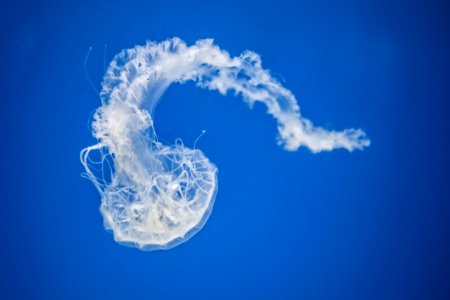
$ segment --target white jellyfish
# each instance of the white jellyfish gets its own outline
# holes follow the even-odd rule
[[[232,57],[213,43],[211,39],[200,40],[188,47],[181,39],[173,38],[160,43],[148,42],[144,45],[121,51],[111,62],[103,79],[101,93],[102,105],[95,111],[92,124],[93,134],[99,143],[81,150],[80,158],[86,170],[85,176],[90,179],[101,194],[101,210],[105,227],[112,232],[117,242],[144,250],[168,249],[186,241],[203,227],[212,210],[217,190],[217,168],[200,150],[186,148],[179,139],[172,145],[164,145],[158,141],[153,124],[154,109],[163,93],[171,83],[193,81],[200,87],[218,91],[225,96],[228,90],[240,95],[250,105],[259,100],[266,105],[268,113],[277,120],[279,134],[277,142],[287,150],[293,151],[302,146],[308,147],[312,152],[327,151],[337,148],[344,148],[350,151],[368,146],[370,142],[360,129],[349,129],[339,132],[316,127],[307,119],[301,117],[299,107],[293,94],[285,88],[262,67],[259,55],[248,50],[236,57]]]

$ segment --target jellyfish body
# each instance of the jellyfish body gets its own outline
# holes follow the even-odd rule
[[[309,120],[301,117],[299,107],[293,94],[270,75],[269,71],[262,68],[260,57],[254,52],[246,51],[234,58],[218,47],[209,39],[197,41],[193,46],[187,46],[181,39],[175,38],[158,43],[148,42],[144,45],[125,50],[118,54],[110,64],[103,79],[101,95],[102,104],[95,112],[92,125],[93,134],[99,143],[81,150],[81,161],[86,170],[86,176],[94,183],[102,198],[100,210],[103,216],[105,227],[112,231],[117,242],[144,250],[168,249],[186,241],[202,228],[211,213],[218,186],[216,166],[198,149],[189,149],[179,140],[173,145],[164,145],[158,141],[153,124],[154,110],[165,90],[174,82],[181,83],[193,80],[199,87],[218,91],[224,95],[229,91],[239,94],[251,105],[258,100],[267,106],[267,110],[277,121],[279,134],[277,142],[287,150],[293,151],[302,146],[308,147],[312,152],[327,151],[337,148],[344,148],[350,151],[368,146],[370,142],[360,129],[349,129],[342,131],[328,131],[319,127],[314,127]],[[92,158],[95,151],[100,159]]]

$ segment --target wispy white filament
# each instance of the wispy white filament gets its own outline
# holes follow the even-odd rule
[[[179,141],[173,146],[164,145],[157,140],[153,125],[153,112],[161,96],[171,83],[193,81],[200,87],[218,91],[224,95],[230,90],[250,104],[259,101],[266,105],[268,113],[276,119],[279,133],[278,141],[286,150],[295,151],[301,146],[308,147],[312,152],[329,151],[338,148],[344,148],[350,151],[368,146],[370,142],[361,129],[348,129],[341,131],[329,131],[313,125],[309,120],[302,117],[296,100],[292,92],[285,88],[262,67],[259,55],[250,51],[243,52],[240,56],[232,57],[213,43],[211,39],[200,40],[188,47],[181,39],[175,38],[159,43],[149,42],[145,45],[122,51],[114,58],[105,74],[101,90],[102,105],[97,109],[92,126],[94,135],[98,140],[98,144],[82,149],[81,160],[86,169],[87,174],[102,195],[101,210],[106,228],[112,230],[116,241],[146,250],[171,248],[185,241],[202,228],[211,212],[217,189],[217,169],[200,150],[187,148]],[[93,151],[98,152],[100,159],[95,161],[92,157]],[[95,169],[98,163],[100,172]]]

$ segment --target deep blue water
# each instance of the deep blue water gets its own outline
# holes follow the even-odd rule
[[[233,2],[163,1],[80,2],[75,1],[11,1],[0,8],[1,56],[1,152],[2,158],[0,228],[0,299],[414,299],[450,299],[450,183],[449,168],[450,24],[448,3],[429,1],[240,1]],[[297,152],[287,152],[275,144],[276,124],[261,104],[250,109],[238,98],[198,89],[192,83],[172,86],[156,110],[156,128],[161,138],[171,143],[179,136],[189,147],[204,128],[207,132],[198,145],[219,168],[219,190],[212,215],[203,230],[186,243],[167,251],[144,252],[118,245],[104,229],[99,211],[100,197],[92,184],[79,175],[84,171],[79,161],[79,150],[95,142],[88,128],[89,118],[101,102],[83,74],[83,65],[89,46],[94,47],[86,66],[90,76],[99,90],[104,66],[119,51],[150,40],[159,41],[176,35],[189,43],[208,37],[235,56],[247,48],[261,54],[264,65],[297,96],[304,116],[327,128],[361,127],[373,142],[369,148],[351,153],[342,150],[314,155],[304,148]]]

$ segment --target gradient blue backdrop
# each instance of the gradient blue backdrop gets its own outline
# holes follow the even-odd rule
[[[420,1],[245,1],[228,2],[162,1],[60,1],[4,1],[0,8],[1,56],[0,81],[1,87],[0,112],[1,124],[0,299],[410,299],[450,299],[450,204],[449,147],[450,23],[448,2]],[[297,96],[304,116],[328,128],[362,127],[373,141],[370,148],[350,154],[342,150],[314,155],[304,149],[294,153],[284,151],[275,144],[276,125],[259,104],[251,111],[240,99],[198,89],[192,84],[171,86],[156,112],[156,127],[161,138],[169,143],[179,136],[190,146],[203,128],[208,131],[198,145],[219,168],[219,190],[213,212],[204,229],[188,242],[169,251],[143,252],[117,245],[103,227],[99,208],[100,198],[92,184],[80,176],[79,150],[95,142],[88,129],[88,120],[100,101],[83,74],[83,63],[89,47],[94,47],[86,67],[94,83],[99,89],[104,66],[104,45],[107,44],[106,61],[123,48],[143,43],[148,39],[159,41],[177,35],[189,43],[209,36],[234,56],[248,48],[261,54],[264,65]]]

